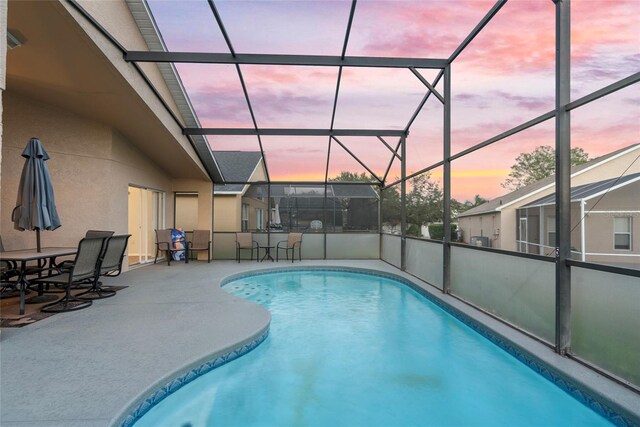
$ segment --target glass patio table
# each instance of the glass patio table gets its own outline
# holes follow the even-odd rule
[[[39,266],[41,260],[48,261],[50,267],[55,266],[55,260],[57,257],[75,255],[77,251],[77,247],[45,247],[39,252],[35,249],[31,249],[8,251],[0,252],[0,260],[16,262],[19,266],[20,275],[17,283],[20,293],[20,304],[19,311],[20,315],[24,314],[25,298],[25,293],[29,283],[27,277],[29,270],[27,266],[27,262],[32,261],[38,261]]]

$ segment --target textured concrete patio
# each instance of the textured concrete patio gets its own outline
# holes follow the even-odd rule
[[[110,280],[106,284],[129,285],[113,298],[97,301],[88,309],[73,313],[59,314],[19,329],[3,329],[1,336],[1,425],[6,426],[107,426],[126,408],[153,389],[186,368],[244,343],[261,334],[270,322],[270,314],[261,307],[231,296],[218,286],[224,277],[243,271],[268,268],[291,267],[291,263],[219,262],[193,262],[187,265],[175,262],[170,268],[164,264],[140,268]],[[568,372],[575,378],[598,389],[601,394],[616,397],[623,407],[640,408],[638,396],[570,360],[557,356],[547,347],[527,337],[450,297],[444,296],[445,300],[544,360]],[[381,261],[304,261],[294,266],[344,266],[376,269],[412,278]],[[431,286],[412,280],[432,292]]]

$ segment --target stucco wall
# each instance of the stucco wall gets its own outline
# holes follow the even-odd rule
[[[189,230],[193,230],[198,228],[198,199],[197,195],[184,194],[180,195],[176,195],[175,208],[175,226]]]
[[[77,2],[121,44],[127,49],[133,51],[137,50],[144,51],[148,50],[146,43],[139,30],[128,7],[124,1],[110,1],[80,0]],[[140,66],[146,75],[158,91],[177,117],[180,117],[177,107],[156,65],[152,63],[139,63]]]
[[[609,193],[594,206],[597,199],[587,202],[585,209],[586,213],[591,209],[598,213],[589,213],[586,218],[585,227],[586,242],[586,253],[608,253],[617,254],[613,256],[605,256],[595,255],[587,256],[587,261],[609,263],[624,265],[629,264],[640,266],[640,181]],[[614,250],[614,218],[619,216],[631,217],[632,232],[631,239],[631,250]],[[619,211],[628,211],[623,213]]]
[[[268,202],[265,196],[264,200],[258,200],[258,199],[247,197],[242,197],[241,202],[248,205],[249,209],[248,213],[249,215],[248,219],[249,219],[248,223],[249,231],[257,231],[257,216],[256,209],[261,208],[263,211],[263,226],[266,228],[268,220]]]
[[[471,237],[480,236],[488,237],[491,242],[491,247],[496,248],[500,248],[499,236],[496,232],[500,219],[500,213],[490,213],[490,214],[467,217],[458,218],[458,227],[463,231],[463,242],[469,244],[471,239]]]
[[[0,37],[0,174],[1,170],[3,137],[3,93],[6,87],[6,65],[7,43],[6,37]],[[4,1],[0,1],[0,34],[6,34],[7,30],[7,8],[8,2]],[[1,180],[0,183],[0,192],[2,188]]]
[[[152,162],[116,130],[111,127],[9,91],[5,91],[4,108],[5,134],[2,149],[2,212],[0,224],[3,240],[8,250],[35,247],[35,233],[15,231],[9,215],[15,204],[23,162],[21,153],[30,137],[35,136],[40,138],[51,158],[47,163],[54,185],[56,202],[62,225],[59,229],[42,233],[42,246],[75,246],[88,229],[106,229],[121,233],[128,233],[128,188],[130,184],[162,191],[169,195],[172,190],[172,182],[167,173]],[[166,197],[166,224],[173,223],[173,197]]]
[[[197,193],[196,203],[192,207],[196,209],[195,222],[195,227],[191,229],[206,230],[212,232],[213,196],[213,187],[211,182],[200,180],[190,180],[182,179],[180,180],[174,180],[172,187],[174,192],[193,192]],[[206,261],[207,253],[203,251],[198,252],[198,259]],[[168,221],[166,225],[173,224],[173,220],[170,224]],[[175,224],[181,226],[181,224]]]
[[[241,230],[240,221],[241,197],[233,195],[228,196],[216,195],[214,205],[214,228],[215,232],[235,232]]]

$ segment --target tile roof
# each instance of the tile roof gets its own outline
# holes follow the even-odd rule
[[[262,158],[260,152],[224,151],[213,151],[213,155],[218,164],[225,181],[234,182],[245,182],[249,181],[252,175]],[[245,186],[244,184],[216,184],[214,187],[214,193],[233,192],[241,192]]]

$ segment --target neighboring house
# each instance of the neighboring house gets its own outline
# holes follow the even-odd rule
[[[268,202],[266,185],[234,184],[240,182],[266,182],[266,173],[260,152],[220,151],[214,151],[213,154],[218,163],[225,181],[232,184],[214,185],[214,231],[219,232],[232,232],[266,230]]]
[[[573,258],[585,261],[620,264],[640,264],[640,239],[638,238],[640,230],[640,172],[616,178],[600,181],[571,188],[571,238]],[[555,224],[555,192],[518,208],[517,213],[518,228],[517,233],[518,250],[522,252],[552,255],[556,243]]]
[[[575,249],[574,257],[581,260],[612,263],[623,265],[640,265],[640,158],[640,144],[635,144],[592,160],[582,165],[573,167],[571,172],[572,228],[572,245]],[[492,200],[458,215],[458,223],[463,235],[463,242],[509,250],[548,255],[552,254],[555,243],[555,177],[551,176]]]

